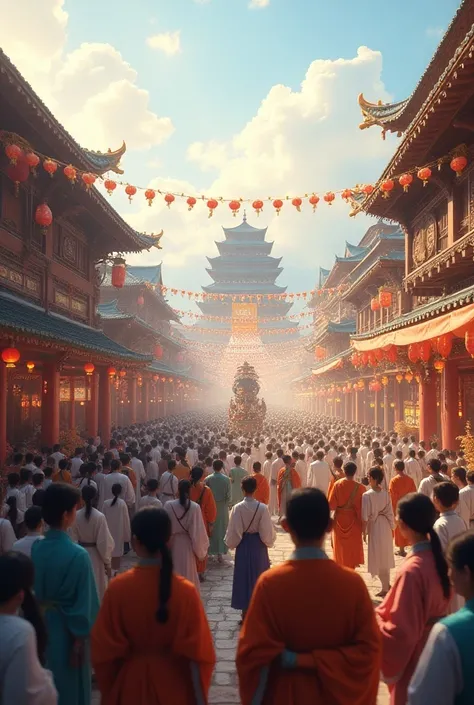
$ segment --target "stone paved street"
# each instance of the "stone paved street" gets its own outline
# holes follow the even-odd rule
[[[206,581],[202,586],[202,595],[215,643],[217,662],[209,701],[211,705],[234,705],[240,703],[235,668],[235,652],[238,638],[240,614],[230,607],[232,584],[233,562],[229,556],[223,565],[210,560]],[[274,548],[270,550],[270,558],[273,566],[287,559],[293,550],[291,540],[285,532],[277,527],[277,540]],[[374,596],[380,589],[380,583],[361,568],[360,572],[366,583],[375,605],[380,604],[380,599]],[[379,694],[378,705],[388,705],[388,693],[385,685],[381,684]],[[124,563],[125,570],[135,562],[133,556],[128,556]],[[100,699],[96,692],[93,699],[93,705],[99,705]],[[329,539],[326,548],[328,555],[332,555]],[[398,566],[401,559],[397,557],[396,562]]]

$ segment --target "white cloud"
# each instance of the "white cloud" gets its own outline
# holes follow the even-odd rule
[[[168,55],[173,55],[181,51],[180,32],[179,30],[172,32],[167,32],[161,33],[148,37],[146,41],[148,46],[153,49],[162,51]]]
[[[441,27],[428,27],[425,31],[426,35],[429,37],[437,39],[441,39],[443,35],[445,30]]]
[[[24,23],[24,3],[11,4],[10,0],[0,0],[0,45],[58,119],[84,146],[94,149],[117,148],[125,139],[129,149],[145,149],[161,143],[169,137],[174,129],[170,118],[159,116],[149,108],[149,92],[137,86],[137,73],[112,45],[104,43],[84,43],[68,54],[65,49],[68,15],[64,8],[64,0],[45,0],[28,3],[28,22]]]
[[[250,0],[249,4],[249,8],[254,9],[258,9],[266,7],[270,5],[270,0]]]

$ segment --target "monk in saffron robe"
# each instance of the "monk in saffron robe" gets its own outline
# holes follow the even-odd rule
[[[298,473],[292,464],[292,457],[286,454],[282,459],[285,464],[278,473],[277,486],[277,498],[280,518],[286,514],[286,507],[293,490],[301,488],[301,479]]]
[[[256,500],[268,506],[270,497],[270,487],[268,481],[261,471],[262,467],[260,461],[253,462],[253,473],[252,477],[256,480],[257,484],[257,488],[253,496]]]
[[[395,475],[390,481],[389,490],[394,516],[396,516],[397,508],[399,501],[406,495],[410,493],[416,492],[416,486],[414,480],[409,476],[405,474],[405,465],[403,461],[395,461],[393,466]],[[397,524],[394,532],[395,544],[399,549],[399,555],[404,556],[406,555],[405,549],[408,544],[408,542]]]
[[[262,574],[257,583],[240,635],[236,661],[242,705],[375,705],[378,691],[381,647],[371,600],[362,578],[354,572],[338,565],[327,557],[322,548],[326,532],[330,530],[330,513],[327,499],[321,490],[310,488],[294,492],[288,503],[283,527],[288,530],[296,548],[288,561]],[[290,595],[298,595],[298,599],[288,601]]]
[[[201,481],[204,471],[199,467],[194,467],[191,472],[191,482],[190,497],[191,501],[195,502],[200,506],[204,523],[208,537],[210,537],[212,532],[212,528],[217,516],[217,508],[212,491]],[[201,581],[207,566],[207,557],[202,560],[196,559],[196,563],[197,571]]]
[[[171,555],[167,545],[171,530],[170,518],[164,509],[148,507],[136,513],[132,521],[132,545],[139,558],[138,566],[114,579],[107,590],[92,635],[92,660],[102,698],[102,705],[151,705],[157,703],[169,705],[185,705],[206,704],[215,660],[212,638],[202,603],[195,586],[184,578],[173,573]]]
[[[353,569],[364,564],[364,558],[362,536],[362,496],[365,491],[364,486],[358,483],[353,479],[357,469],[357,465],[351,461],[344,465],[345,478],[336,481],[329,495],[329,501],[330,509],[335,512],[333,530],[334,559],[339,564]]]

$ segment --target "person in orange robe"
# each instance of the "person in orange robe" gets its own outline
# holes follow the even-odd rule
[[[153,507],[147,507],[138,512],[132,520],[132,545],[140,561],[135,567],[111,581],[105,595],[91,637],[91,657],[102,699],[102,705],[151,705],[156,702],[171,705],[194,705],[199,702],[206,703],[215,661],[215,654],[210,630],[200,597],[194,585],[184,578],[173,573],[171,555],[167,546],[171,531],[171,521],[165,510]]]
[[[416,492],[416,486],[414,480],[405,473],[405,465],[403,461],[395,461],[393,466],[395,475],[390,481],[389,490],[394,516],[397,516],[397,506],[401,498],[410,493]],[[397,522],[394,534],[395,541],[395,545],[399,548],[398,555],[402,556],[406,556],[405,548],[408,544],[407,539],[401,531]]]
[[[70,465],[70,461],[64,458],[58,462],[58,470],[52,474],[52,482],[59,482],[72,485],[72,478],[70,470],[69,472]]]
[[[270,497],[270,489],[269,482],[261,472],[262,468],[261,462],[257,461],[253,463],[253,473],[252,477],[256,480],[257,484],[257,488],[254,494],[253,493],[253,498],[262,503],[268,506]]]
[[[334,485],[337,480],[344,478],[343,464],[343,460],[340,456],[336,456],[332,461],[333,469],[331,470],[332,476],[328,489],[328,498]]]
[[[292,457],[286,454],[282,459],[285,464],[285,466],[279,470],[277,481],[277,498],[280,518],[285,515],[287,502],[289,501],[292,491],[301,487],[301,479],[298,473],[292,464]]]
[[[339,564],[353,569],[364,564],[364,558],[362,536],[362,519],[361,515],[362,497],[365,491],[364,486],[354,480],[354,476],[357,471],[357,464],[348,461],[344,466],[345,478],[336,481],[329,495],[329,501],[330,509],[335,512],[333,530],[334,559]]]
[[[190,497],[191,501],[196,502],[200,506],[207,534],[210,538],[212,527],[217,517],[217,508],[213,494],[211,489],[204,484],[201,480],[204,472],[201,467],[194,467],[191,472],[191,482]],[[196,565],[199,578],[202,582],[207,565],[207,557],[203,560],[196,559]]]
[[[381,661],[381,643],[371,600],[363,579],[353,571],[338,565],[327,557],[322,548],[331,523],[328,500],[321,490],[308,488],[294,492],[288,503],[286,517],[282,523],[291,536],[295,549],[289,560],[261,575],[256,585],[239,639],[236,661],[242,705],[376,705]]]

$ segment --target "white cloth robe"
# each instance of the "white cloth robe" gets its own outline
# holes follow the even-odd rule
[[[204,523],[200,506],[191,500],[187,513],[178,500],[171,500],[166,503],[165,509],[170,517],[172,528],[170,546],[172,555],[174,572],[193,582],[199,592],[200,586],[195,559],[202,560],[206,557],[209,546],[209,538]]]
[[[148,507],[163,508],[162,502],[155,496],[146,495],[141,498],[139,504],[139,510],[144,509],[142,508]]]
[[[386,490],[377,491],[370,489],[362,495],[362,520],[367,523],[368,547],[368,572],[374,577],[395,567],[393,551],[393,536],[392,532],[395,527],[395,523],[390,495]]]
[[[301,481],[301,488],[305,488],[307,484],[307,465],[304,460],[298,459],[295,465],[295,469],[299,476]]]
[[[106,519],[108,527],[114,541],[114,547],[112,551],[112,557],[117,558],[123,556],[124,542],[131,542],[131,533],[129,513],[126,503],[122,499],[118,498],[116,503],[112,505],[113,499],[106,500],[103,505],[103,512]]]
[[[403,462],[405,462],[405,473],[413,479],[415,483],[417,490],[420,491],[419,488],[421,483],[423,479],[423,475],[421,467],[417,459],[415,458],[409,458]]]
[[[12,525],[8,519],[0,518],[0,555],[12,550],[12,548],[17,539],[16,538]]]
[[[176,496],[178,492],[178,486],[179,482],[177,477],[173,473],[166,471],[160,479],[159,488],[159,498],[164,507],[167,502],[173,500]]]
[[[433,527],[439,538],[444,553],[446,553],[447,548],[452,539],[463,533],[467,530],[466,524],[456,511],[448,511],[440,514]],[[452,613],[464,606],[465,600],[459,595],[454,593],[449,605],[449,612]]]
[[[285,465],[281,458],[277,457],[272,463],[271,468],[271,472],[269,484],[270,484],[270,497],[268,507],[271,515],[276,515],[278,512],[277,482],[279,472]]]
[[[135,503],[135,492],[132,484],[129,478],[125,474],[118,472],[113,472],[106,475],[103,481],[103,501],[109,500],[114,498],[112,491],[112,486],[115,484],[122,484],[122,490],[121,497],[130,508],[134,507]]]
[[[261,541],[269,548],[274,545],[276,534],[274,525],[267,510],[267,506],[251,497],[245,497],[243,501],[235,505],[231,511],[227,532],[224,540],[229,549],[235,549],[241,542],[244,532],[251,533],[259,533]]]
[[[114,540],[108,527],[106,516],[93,507],[88,521],[86,517],[86,509],[85,507],[77,511],[75,524],[72,526],[71,537],[75,542],[82,544],[95,544],[95,546],[84,546],[90,557],[95,578],[98,595],[101,602],[108,584],[108,579],[105,570],[106,566],[110,567],[112,555],[115,544]]]
[[[324,460],[317,460],[310,464],[307,477],[307,486],[311,488],[318,488],[327,496],[330,483],[333,476],[330,469],[328,462]]]
[[[474,527],[474,484],[469,484],[460,491],[460,501],[463,501],[467,507],[469,514],[469,525],[472,530]]]

